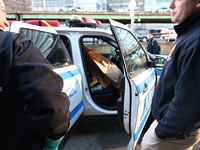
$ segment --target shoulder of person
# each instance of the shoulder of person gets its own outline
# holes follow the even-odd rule
[[[30,39],[24,37],[22,34],[18,33],[11,32],[7,31],[4,31],[0,32],[0,38],[1,36],[0,45],[1,50],[3,46],[8,48],[10,50],[14,50],[12,49],[19,46],[22,48],[21,51],[16,51],[22,53],[25,48],[26,50],[26,48],[31,46],[33,44],[30,44],[31,40],[28,40]],[[24,46],[20,46],[21,45],[22,45]]]
[[[157,41],[154,37],[152,40],[152,42],[157,43]]]
[[[4,41],[8,41],[6,42],[10,41],[12,38],[13,40],[13,38],[16,34],[17,33],[13,33],[8,31],[0,31],[0,35],[1,39],[0,42],[0,46]],[[9,43],[10,43],[11,42],[9,42]]]
[[[31,41],[31,40],[27,38],[23,35],[21,33],[17,33],[6,31],[2,33],[2,34],[4,38],[0,38],[2,39],[9,40],[10,42],[10,40],[14,42],[15,40],[15,44],[20,44]]]
[[[5,40],[9,40],[13,39],[14,40],[22,36],[20,33],[16,33],[7,31],[1,31],[0,33],[1,41],[4,41],[5,38]]]

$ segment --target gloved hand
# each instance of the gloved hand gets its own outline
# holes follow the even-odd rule
[[[44,138],[45,142],[45,148],[42,150],[56,150],[59,145],[61,141],[61,139],[55,140],[53,140],[47,137]]]

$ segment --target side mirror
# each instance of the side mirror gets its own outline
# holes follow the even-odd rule
[[[158,70],[162,70],[163,67],[165,63],[166,59],[166,58],[158,56],[154,59],[155,68]]]

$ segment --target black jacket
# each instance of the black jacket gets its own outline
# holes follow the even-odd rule
[[[13,33],[0,31],[0,80],[0,121],[1,119],[0,128],[0,149],[5,150],[42,150],[44,147],[44,136],[47,136],[53,139],[57,139],[64,135],[68,128],[69,120],[68,122],[69,114],[69,101],[67,95],[61,92],[63,87],[63,82],[60,76],[53,72],[50,64],[35,46],[33,42],[23,37],[22,35]]]
[[[155,39],[154,37],[150,39],[147,41],[146,49],[149,53],[154,54],[159,54],[159,50],[160,52],[159,48],[158,43]]]
[[[157,119],[159,123],[155,130],[157,136],[162,139],[166,137],[172,137],[176,136],[185,131],[193,127],[200,119],[200,93],[199,89],[200,85],[200,12],[196,12],[180,24],[174,27],[176,32],[177,32],[178,38],[171,50],[171,51],[164,67],[154,96],[153,98],[152,109],[153,116]]]

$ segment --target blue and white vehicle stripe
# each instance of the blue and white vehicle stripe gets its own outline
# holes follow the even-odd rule
[[[151,68],[149,68],[143,72],[138,76],[136,76],[133,80],[135,84],[136,88],[134,92],[136,92],[138,95],[132,100],[131,101],[131,120],[129,120],[131,123],[131,130],[132,136],[130,141],[127,147],[127,149],[129,148],[133,148],[136,144],[139,139],[139,137],[151,111],[151,107],[152,99],[155,87],[156,77],[155,70]]]
[[[84,106],[82,98],[82,89],[81,85],[82,81],[80,80],[82,80],[80,72],[76,66],[72,65],[73,66],[70,66],[59,68],[54,69],[55,72],[60,75],[63,80],[64,84],[63,88],[63,92],[64,92],[67,94],[70,101],[70,126],[72,126],[72,125],[81,114],[83,110],[83,106]]]
[[[137,88],[138,94],[142,93],[142,92],[145,87],[145,86],[149,85],[152,81],[152,79],[153,81],[155,77],[155,73],[153,70],[152,72],[148,72],[148,75],[146,79],[141,81],[137,86]]]

